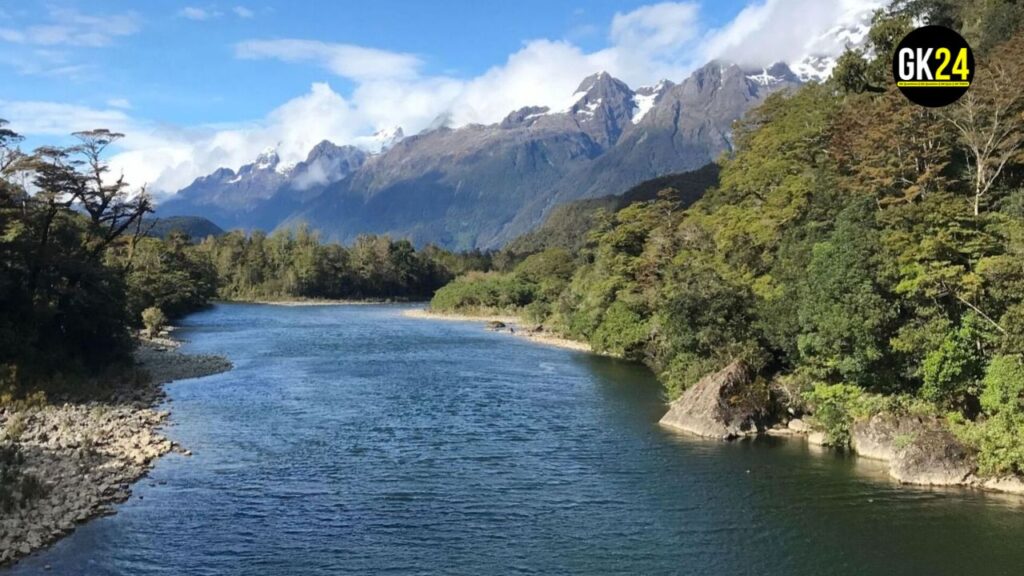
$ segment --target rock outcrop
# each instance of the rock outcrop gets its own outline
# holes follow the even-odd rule
[[[762,419],[767,412],[769,397],[767,388],[742,361],[735,361],[719,372],[706,376],[671,404],[669,412],[660,420],[661,425],[709,438],[730,439],[757,434]]]
[[[972,478],[975,467],[974,453],[955,437],[938,418],[922,416],[882,414],[855,423],[851,428],[851,449],[860,456],[890,462],[890,475],[902,483],[924,485],[964,485]]]

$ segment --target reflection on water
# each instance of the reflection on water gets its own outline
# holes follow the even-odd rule
[[[888,480],[882,464],[814,449],[800,441],[780,439],[719,443],[679,435],[656,425],[665,408],[657,384],[647,370],[622,362],[543,346],[482,330],[478,324],[405,319],[397,306],[280,307],[225,304],[188,319],[189,350],[227,354],[237,365],[232,372],[171,385],[172,437],[194,451],[195,457],[167,456],[116,515],[91,522],[49,550],[14,567],[12,574],[79,574],[427,574],[536,573],[595,574],[1019,574],[1024,562],[1024,513],[1020,499],[960,490],[907,489]]]

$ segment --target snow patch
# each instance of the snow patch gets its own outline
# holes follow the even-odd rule
[[[804,55],[796,59],[789,64],[792,71],[804,82],[813,81],[821,82],[829,78],[833,73],[837,59],[845,50],[861,48],[866,44],[874,10],[887,3],[882,0],[870,0],[857,5],[844,13],[838,24],[819,36],[810,40],[805,46]]]
[[[399,125],[379,130],[371,136],[356,138],[354,142],[355,145],[371,153],[383,153],[404,139],[404,131]]]
[[[759,85],[767,87],[782,81],[782,79],[769,74],[766,67],[760,74],[746,75],[746,78]]]
[[[648,95],[638,94],[634,96],[633,104],[634,108],[631,120],[634,124],[639,123],[648,112],[652,109],[659,94],[658,93]]]

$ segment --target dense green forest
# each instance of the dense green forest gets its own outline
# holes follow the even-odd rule
[[[180,233],[168,231],[165,239],[151,237],[159,221],[147,218],[153,207],[145,190],[132,190],[125,181],[111,176],[103,152],[122,135],[103,130],[77,133],[78,144],[65,147],[43,147],[28,155],[19,149],[20,137],[0,121],[0,396],[10,401],[39,390],[67,393],[83,390],[101,374],[131,365],[132,332],[145,322],[152,331],[165,322],[201,308],[216,298],[235,300],[310,298],[408,299],[426,298],[457,275],[490,265],[490,256],[476,252],[456,254],[430,246],[418,251],[407,241],[378,236],[361,236],[351,247],[323,243],[305,228],[271,234],[234,232],[205,238],[199,243]]]
[[[933,0],[900,2],[876,16],[868,49],[843,55],[832,81],[773,96],[735,127],[735,152],[720,159],[719,183],[686,209],[687,190],[665,189],[659,197],[595,217],[579,255],[555,246],[528,256],[502,254],[503,271],[465,275],[439,291],[430,305],[438,311],[516,312],[565,335],[590,342],[595,349],[650,364],[673,397],[705,375],[740,358],[795,400],[817,410],[833,444],[844,444],[851,418],[875,411],[919,411],[944,415],[958,435],[978,448],[983,473],[1024,473],[1024,156],[1024,35],[1019,31],[1024,7],[1015,2],[954,2]],[[896,44],[919,19],[958,28],[974,47],[978,66],[973,86],[957,105],[930,110],[910,103],[890,84],[890,61]]]

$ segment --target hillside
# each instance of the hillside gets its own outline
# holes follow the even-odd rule
[[[197,242],[208,236],[220,236],[225,234],[225,230],[206,218],[195,216],[171,216],[169,217],[148,218],[143,221],[142,228],[147,231],[148,236],[162,239],[166,239],[173,231],[185,234]]]
[[[576,254],[586,242],[586,232],[593,227],[595,217],[601,210],[612,214],[634,203],[655,200],[661,191],[669,190],[677,194],[682,208],[688,207],[701,198],[707,189],[717,184],[719,169],[718,164],[709,164],[698,170],[659,177],[640,183],[621,195],[611,195],[570,202],[555,207],[539,227],[515,239],[505,246],[505,250],[514,254],[532,254],[550,248],[564,248]]]

